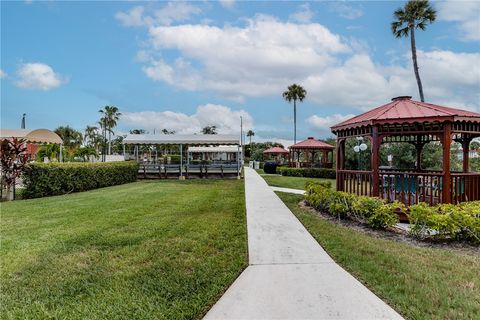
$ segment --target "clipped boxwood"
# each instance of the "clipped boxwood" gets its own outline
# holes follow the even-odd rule
[[[313,178],[317,178],[336,179],[336,172],[334,169],[318,168],[299,168],[281,167],[277,167],[277,173],[285,176],[306,177]]]
[[[33,163],[28,166],[23,175],[23,183],[25,188],[22,194],[22,198],[36,198],[90,190],[110,186],[128,183],[136,181],[138,173],[138,164],[133,161],[127,161],[125,162],[89,163]]]
[[[277,163],[274,161],[266,161],[264,164],[263,169],[264,173],[269,174],[273,174],[277,173]]]

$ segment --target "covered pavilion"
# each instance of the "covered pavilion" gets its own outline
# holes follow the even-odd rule
[[[27,148],[26,152],[29,158],[34,156],[37,150],[37,146],[40,144],[60,144],[60,161],[62,161],[62,148],[63,142],[59,135],[52,131],[47,129],[0,129],[0,139],[9,139],[13,138],[22,139],[26,140],[27,144]]]
[[[290,167],[311,167],[328,168],[332,168],[333,164],[333,151],[335,147],[327,143],[317,140],[313,137],[308,137],[307,139],[293,145],[289,147],[290,153]]]
[[[332,127],[332,132],[337,136],[336,157],[337,176],[336,189],[361,195],[376,196],[383,198],[389,201],[398,200],[408,205],[420,202],[425,202],[431,205],[439,203],[457,203],[465,201],[480,200],[480,172],[469,172],[469,145],[473,138],[480,137],[480,114],[468,111],[415,101],[409,96],[394,97],[389,103],[342,122]],[[415,146],[417,152],[416,168],[404,170],[396,169],[382,169],[380,165],[380,148],[382,144],[406,142]],[[345,170],[345,143],[347,139],[361,137],[371,140],[371,170]],[[421,158],[423,147],[430,142],[436,142],[441,143],[443,151],[442,159],[443,167],[442,171],[427,170],[422,167]],[[455,172],[451,170],[450,154],[452,141],[461,143],[463,152],[463,172]]]
[[[167,135],[161,134],[157,135],[147,134],[129,134],[123,139],[124,149],[124,155],[126,159],[125,145],[134,145],[134,151],[133,158],[140,163],[139,177],[148,178],[166,178],[173,177],[183,179],[183,178],[198,177],[219,176],[223,177],[230,176],[239,177],[241,169],[241,149],[240,136],[216,134],[209,135],[203,134],[193,134],[187,135],[177,134]],[[157,157],[154,160],[150,159],[145,159],[139,155],[139,147],[143,145],[151,146],[170,145],[174,145],[179,146],[180,155],[179,159],[179,163],[160,163],[156,161]],[[224,161],[218,160],[213,163],[190,163],[189,151],[193,152],[198,151],[204,152],[209,151],[219,152],[221,146],[228,149],[229,157]],[[184,153],[184,147],[188,149]]]
[[[272,147],[263,151],[264,156],[269,160],[274,160],[278,163],[283,164],[286,160],[289,154],[289,152],[283,148],[279,147]]]

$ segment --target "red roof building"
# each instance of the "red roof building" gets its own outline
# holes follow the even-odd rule
[[[313,137],[308,137],[307,139],[293,145],[289,147],[290,153],[290,165],[296,167],[316,167],[331,168],[333,164],[333,151],[335,147],[329,144],[316,139]]]
[[[266,154],[274,154],[278,155],[279,154],[288,154],[289,152],[283,148],[279,147],[274,147],[267,149],[262,153]]]

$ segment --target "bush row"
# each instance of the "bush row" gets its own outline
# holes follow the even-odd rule
[[[299,168],[281,167],[277,167],[277,173],[286,176],[304,177],[317,178],[336,179],[336,172],[334,169],[318,168]]]
[[[22,194],[22,198],[36,198],[48,196],[65,194],[75,192],[85,191],[98,188],[128,183],[136,181],[138,172],[138,164],[132,160],[125,162],[91,163],[34,163],[29,165],[26,169],[22,177],[25,188]]]
[[[318,210],[340,218],[345,218],[360,222],[376,229],[385,229],[394,226],[399,220],[395,210],[399,209],[404,210],[403,204],[396,202],[389,204],[379,198],[359,196],[349,193],[331,190],[331,182],[308,182],[306,185],[306,193],[305,198],[308,204]]]
[[[476,242],[480,242],[480,201],[466,202],[458,205],[446,204],[441,204],[433,207],[423,203],[411,206],[409,218],[413,226],[409,232],[414,236],[420,238],[454,239],[471,241]]]

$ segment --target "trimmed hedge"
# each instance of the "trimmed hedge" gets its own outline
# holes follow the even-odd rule
[[[414,225],[410,230],[410,234],[418,238],[449,239],[465,240],[475,242],[480,242],[480,201],[475,201],[471,202],[465,202],[458,205],[446,204],[442,204],[432,207],[424,203],[410,206],[410,222]]]
[[[85,191],[110,186],[133,182],[137,180],[138,170],[138,163],[131,161],[125,162],[89,163],[34,163],[29,165],[24,172],[23,176],[23,183],[25,188],[22,194],[22,198],[36,198]]]
[[[385,229],[394,226],[399,220],[396,210],[404,208],[403,204],[396,202],[388,204],[383,199],[355,195],[350,193],[335,191],[331,190],[331,182],[308,182],[306,185],[306,193],[305,198],[308,204],[318,210],[336,217],[346,219],[357,221],[367,225],[375,229]]]
[[[273,174],[277,173],[277,163],[274,161],[266,161],[263,166],[263,169],[264,173],[269,174]]]
[[[277,173],[285,176],[306,177],[313,178],[317,178],[336,179],[336,172],[334,169],[318,168],[299,168],[281,167],[277,167]]]

